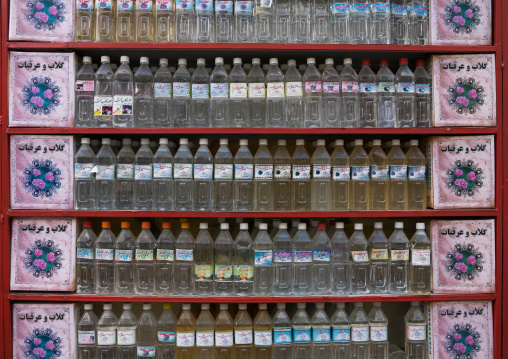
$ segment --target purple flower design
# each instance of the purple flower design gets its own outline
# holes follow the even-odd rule
[[[42,255],[43,253],[40,249],[36,249],[35,251],[35,255],[38,257]]]
[[[34,344],[36,345],[40,345],[42,342],[39,338],[35,338],[34,340]]]
[[[461,8],[457,6],[454,7],[454,12],[456,13],[460,13],[461,12]]]
[[[55,253],[51,252],[47,254],[46,258],[49,262],[53,263],[55,260],[56,259],[54,254]]]
[[[463,175],[463,171],[459,169],[457,169],[455,173],[456,176],[459,177]]]
[[[34,86],[32,86],[31,90],[33,94],[38,94],[40,91],[38,87]]]
[[[47,181],[52,182],[54,181],[54,176],[52,172],[48,172],[47,174],[46,172],[45,178]]]
[[[53,95],[50,89],[46,90],[44,93],[44,97],[47,99],[52,99]]]
[[[455,333],[454,335],[454,339],[455,341],[459,341],[463,338],[462,337],[459,333]]]
[[[49,17],[46,13],[42,12],[37,12],[35,15],[36,18],[40,21],[44,23],[48,23],[47,22],[49,18]]]
[[[466,21],[465,20],[462,16],[454,16],[453,21],[454,22],[458,25],[460,26],[464,26]]]
[[[460,343],[456,343],[454,346],[454,350],[461,354],[464,354],[466,351],[466,346],[464,344]]]
[[[48,11],[51,15],[56,16],[58,11],[57,10],[56,6],[51,6],[48,10]]]
[[[458,87],[456,91],[457,91],[458,94],[461,94],[465,92],[465,91],[462,87]]]
[[[460,105],[464,107],[467,107],[469,105],[469,101],[466,97],[462,96],[458,96],[456,99],[456,102]]]
[[[45,358],[46,354],[46,351],[42,348],[35,348],[33,351],[33,352],[37,357],[41,358]]]
[[[53,341],[48,341],[46,344],[46,348],[51,351],[54,350],[55,347]]]
[[[474,256],[470,256],[467,258],[467,262],[469,265],[473,265],[472,266],[476,264],[476,260]]]
[[[37,9],[40,10],[44,8],[45,7],[43,3],[38,2],[36,6]]]
[[[467,271],[467,265],[464,264],[459,262],[454,265],[454,268],[461,273],[466,273]]]
[[[38,269],[41,270],[45,270],[47,265],[46,266],[46,262],[42,260],[39,260],[38,264],[37,265]]]
[[[43,180],[39,179],[35,179],[32,181],[32,185],[38,189],[42,189],[41,190],[45,188],[45,182]]]
[[[467,179],[470,181],[474,181],[476,180],[476,176],[474,172],[470,172],[469,174],[468,172]]]
[[[470,346],[474,344],[474,340],[472,336],[467,336],[465,341],[467,345],[471,345]]]
[[[32,105],[33,104],[38,107],[42,107],[44,105],[44,101],[41,97],[37,96],[35,96],[31,98]]]
[[[455,255],[455,259],[458,261],[462,260],[463,259],[463,255],[460,253],[456,253]]]
[[[466,9],[465,16],[470,19],[473,18],[473,13],[472,9],[468,9],[467,11]]]
[[[466,181],[463,179],[458,179],[455,181],[455,185],[460,188],[462,189],[466,189],[468,185],[467,181]]]
[[[41,171],[37,169],[34,169],[33,171],[33,175],[36,177],[40,175],[41,175]]]
[[[477,92],[473,89],[469,91],[468,96],[472,99],[476,99],[477,97]]]

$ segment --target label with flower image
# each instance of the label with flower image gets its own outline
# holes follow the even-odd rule
[[[220,179],[229,180],[233,179],[233,165],[231,164],[215,164],[214,178],[217,180]]]
[[[323,93],[340,93],[341,87],[341,83],[339,82],[323,82],[322,87],[323,85]]]
[[[353,3],[351,6],[351,13],[356,13],[369,14],[370,12],[370,4],[362,3]]]
[[[431,264],[431,251],[429,250],[417,250],[413,249],[411,252],[411,264],[414,266],[430,266]]]
[[[96,338],[95,331],[78,331],[78,344],[87,345],[94,345],[96,342]]]
[[[211,98],[228,98],[229,96],[229,84],[227,83],[211,83]]]
[[[272,251],[267,251],[255,250],[255,257],[254,255],[255,261],[255,266],[270,266],[272,265],[272,261],[273,255]]]
[[[391,12],[393,15],[402,16],[406,16],[407,14],[407,6],[405,5],[400,5],[392,4],[391,7]]]
[[[98,346],[105,345],[115,345],[116,343],[116,332],[115,330],[109,331],[102,330],[98,330],[97,333],[97,342]]]
[[[94,116],[112,116],[113,114],[113,97],[105,96],[95,96],[94,99]]]
[[[91,10],[94,8],[94,4],[93,0],[77,0],[76,3],[76,9],[79,10]]]
[[[156,0],[156,10],[159,11],[171,11],[172,9],[172,0]]]
[[[347,166],[334,166],[333,169],[333,180],[336,181],[349,181],[350,179],[351,167]]]
[[[223,265],[215,265],[215,280],[218,281],[228,281],[232,279],[233,273],[233,267],[228,265],[227,266]]]
[[[204,280],[210,281],[214,279],[213,275],[214,275],[213,269],[213,265],[195,265],[194,270],[195,280],[198,281],[206,281]]]
[[[368,342],[369,340],[369,327],[368,325],[365,327],[358,327],[352,326],[351,329],[351,338],[353,342]]]
[[[255,167],[255,179],[272,179],[273,177],[273,165],[261,165],[256,164]]]
[[[190,96],[190,84],[187,82],[174,82],[173,85],[173,96],[176,97],[185,98],[189,98]]]
[[[361,93],[377,93],[377,83],[373,82],[375,83],[360,83],[359,85],[359,89]]]
[[[229,94],[231,98],[244,99],[246,99],[248,95],[248,91],[250,88],[250,84],[248,87],[247,83],[231,83],[230,86],[230,90]],[[263,91],[264,89],[264,84],[263,86]],[[264,91],[263,93],[263,98],[264,96]]]
[[[213,331],[211,332],[196,332],[196,346],[199,347],[213,347],[214,345],[214,335]]]
[[[211,164],[195,164],[194,167],[194,179],[212,179],[213,177],[213,165]]]
[[[277,179],[291,179],[291,165],[289,164],[284,165],[278,164],[274,166],[274,178]]]
[[[405,327],[405,336],[407,340],[421,341],[426,340],[426,333],[427,329],[426,325],[414,325],[406,324]]]
[[[252,164],[238,164],[236,165],[235,166],[235,178],[236,180],[243,179],[253,179],[254,167]]]
[[[111,180],[115,179],[115,165],[113,165],[99,166],[101,165],[97,166],[97,172],[96,179],[99,180]]]
[[[193,165],[191,164],[174,164],[174,178],[177,179],[192,179],[193,177]]]
[[[415,93],[415,83],[413,82],[399,82],[396,87],[397,93]]]
[[[168,249],[157,249],[156,260],[161,261],[165,261],[172,262],[176,259],[175,258],[174,250]]]
[[[408,169],[408,179],[411,180],[425,180],[426,178],[426,166],[409,166]]]
[[[94,255],[93,250],[92,248],[77,248],[76,257],[79,259],[88,259],[92,260],[94,259]]]
[[[154,83],[154,98],[170,98],[172,95],[172,83]]]
[[[111,9],[112,7],[112,0],[96,0],[95,5],[96,9]]]
[[[248,97],[251,98],[265,98],[266,96],[266,87],[265,83],[249,83],[248,86]]]
[[[310,251],[294,251],[293,255],[295,264],[296,263],[311,263],[312,261],[312,252]]]
[[[134,179],[134,175],[135,169],[134,165],[130,164],[117,164],[116,167],[116,178],[119,179]]]
[[[424,17],[428,15],[428,11],[427,6],[410,6],[410,16],[419,16]]]
[[[153,261],[153,250],[137,249],[136,250],[135,256],[137,261]]]
[[[395,91],[395,83],[393,82],[379,82],[378,85],[377,92],[382,93],[394,93]]]
[[[173,174],[173,164],[169,163],[154,163],[153,166],[153,178],[156,179],[171,179]]]
[[[252,344],[253,342],[253,337],[252,330],[235,330],[234,335],[235,333],[235,344]]]
[[[239,15],[251,15],[253,10],[253,8],[252,1],[236,1],[235,4],[235,13]]]
[[[254,334],[254,344],[257,346],[271,346],[272,344],[272,332],[270,331],[255,331]]]
[[[275,83],[268,83],[267,86],[267,98],[271,98],[284,97],[285,95],[285,84],[282,82],[277,82]]]
[[[371,341],[376,342],[383,341],[387,341],[388,339],[388,331],[386,326],[381,327],[371,326],[370,329],[370,337]]]
[[[368,166],[353,166],[352,169],[351,179],[354,180],[369,180],[370,178],[370,167]]]
[[[122,250],[116,249],[115,252],[115,261],[120,261],[131,262],[133,258],[133,250]]]
[[[274,329],[273,332],[273,340],[274,344],[291,344],[291,330],[282,330]]]
[[[254,268],[253,266],[245,265],[238,265],[233,267],[233,275],[235,280],[244,281],[252,281],[254,276]]]
[[[135,180],[148,180],[152,179],[152,165],[135,165]]]
[[[422,94],[430,95],[431,91],[431,85],[429,84],[415,84],[416,94]]]
[[[409,250],[391,250],[391,260],[394,261],[409,261]]]
[[[277,263],[290,263],[292,260],[292,253],[288,251],[274,251],[274,262]]]
[[[327,250],[314,250],[313,255],[313,260],[316,261],[326,262],[330,262],[331,256],[331,251]]]
[[[231,15],[233,14],[233,1],[215,1],[215,10],[216,14],[220,14]]]
[[[193,254],[193,250],[191,249],[176,249],[175,253],[175,257],[177,261],[179,261],[192,262],[194,259]]]
[[[122,346],[127,345],[131,345],[136,344],[136,330],[117,330],[117,345]]]
[[[372,12],[375,13],[384,13],[389,14],[390,12],[390,3],[376,2],[372,4]]]
[[[313,342],[316,343],[329,343],[331,340],[331,336],[330,329],[313,329],[312,332]]]
[[[353,260],[353,262],[359,263],[364,262],[369,262],[369,258],[368,253],[367,251],[351,251],[351,256]]]
[[[359,86],[358,82],[344,81],[342,81],[342,92],[345,93],[355,93],[359,92]]]
[[[322,83],[319,81],[315,81],[311,82],[305,82],[305,92],[308,93],[321,93],[322,91]]]
[[[191,333],[177,333],[177,338],[176,343],[177,347],[194,347],[195,339],[195,333],[193,332]]]
[[[114,249],[106,249],[96,248],[95,252],[95,256],[97,260],[102,260],[113,261],[114,259]]]
[[[318,164],[320,165],[313,165],[313,178],[318,179],[330,179],[331,177],[331,165],[324,165]]]
[[[137,346],[137,354],[138,358],[155,358],[156,348],[155,346]]]
[[[176,4],[176,10],[193,10],[194,8],[194,0],[176,0],[175,6]]]
[[[209,85],[207,84],[192,84],[192,98],[195,99],[208,99],[209,97]]]
[[[76,81],[76,89],[74,89],[78,92],[84,91],[93,92],[94,90],[94,82],[93,80],[89,81],[85,81],[80,80]]]
[[[117,0],[117,10],[121,10],[119,11],[126,10],[131,10],[133,9],[134,1],[132,0]],[[146,0],[140,0],[143,1],[148,1]],[[139,3],[139,0],[138,1]]]
[[[94,167],[94,163],[88,163],[86,164],[75,164],[74,167],[74,171],[75,179],[90,179],[94,178],[94,177],[91,171]]]
[[[232,347],[234,344],[234,336],[233,332],[215,332],[215,346],[218,347]]]
[[[343,343],[350,342],[351,338],[350,328],[345,328],[347,329],[333,329],[332,334],[332,338],[333,342],[338,343]]]
[[[331,5],[331,10],[333,15],[338,14],[348,14],[350,10],[349,9],[349,4],[347,3],[335,3]]]
[[[116,95],[115,97],[114,95],[113,111],[113,115],[132,115],[133,113],[133,96],[123,95]]]
[[[158,340],[159,342],[170,343],[174,343],[176,340],[176,336],[174,332],[162,331],[158,331]]]
[[[303,95],[303,84],[300,82],[286,82],[286,97],[302,97]]]
[[[311,166],[309,165],[294,165],[293,168],[293,180],[309,180],[311,177]]]
[[[389,179],[389,170],[388,166],[378,166],[375,165],[371,166],[371,178],[374,179]]]
[[[213,0],[196,0],[196,10],[197,12],[202,11],[213,11],[214,9],[213,4],[214,6]]]
[[[407,166],[389,166],[390,168],[390,179],[407,179]]]

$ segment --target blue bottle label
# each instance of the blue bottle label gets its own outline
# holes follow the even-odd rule
[[[390,179],[407,179],[407,166],[390,166]]]
[[[263,251],[255,250],[255,266],[271,266],[272,264],[272,260],[273,256],[272,251]]]
[[[330,262],[331,256],[331,251],[329,250],[314,250],[313,259],[314,261],[329,262]]]
[[[377,166],[373,165],[372,167],[371,165],[371,178],[374,179],[389,179],[389,171],[388,166]]]
[[[369,14],[370,12],[370,4],[360,3],[353,3],[351,7],[351,12],[354,13],[358,13]]]
[[[139,10],[152,10],[152,0],[137,0],[136,3],[136,9]]]
[[[349,5],[350,4],[344,3],[335,3],[331,5],[331,10],[333,15],[338,14],[348,14],[350,10]]]
[[[156,348],[153,346],[138,346],[137,349],[137,353],[138,357],[143,358],[155,358],[155,354]]]
[[[176,336],[174,332],[160,331],[158,331],[158,341],[161,342],[169,342],[174,343],[176,340]]]
[[[393,15],[402,16],[407,16],[407,6],[405,5],[400,5],[392,4],[391,7],[391,12]]]
[[[76,6],[77,10],[90,10],[94,8],[94,5],[93,0],[77,0],[76,2]]]
[[[193,10],[194,8],[194,0],[176,0],[176,10]]]
[[[348,328],[346,329],[333,329],[333,342],[339,343],[343,343],[350,342],[351,338],[350,329]]]
[[[293,339],[295,343],[310,343],[311,341],[311,330],[309,329],[305,329],[301,330],[297,329],[293,329]]]
[[[377,2],[372,4],[372,12],[375,13],[382,13],[389,14],[390,12],[390,4],[388,3]]]
[[[233,14],[233,1],[215,1],[215,10],[216,14],[220,14],[231,15]]]
[[[314,329],[312,330],[313,342],[316,343],[327,343],[331,341],[330,333],[330,329]]]
[[[410,6],[410,16],[414,16],[425,17],[428,15],[428,11],[427,6]]]
[[[172,0],[156,0],[156,10],[159,11],[171,11],[172,9]]]
[[[423,94],[430,95],[431,91],[431,87],[430,84],[417,84],[415,85],[416,89],[416,93],[419,94]]]
[[[287,344],[291,344],[291,330],[278,330],[274,329],[273,334],[273,338],[274,344],[280,344],[282,345]]]
[[[197,0],[196,3],[196,10],[197,12],[202,11],[213,11],[214,9],[214,4],[213,0]]]
[[[252,3],[252,1],[236,1],[235,4],[235,13],[241,15],[252,15],[253,8]]]
[[[411,180],[425,180],[426,178],[426,166],[409,166],[408,169],[408,178]]]
[[[352,177],[351,175],[352,180],[369,180],[370,178],[370,167],[368,166],[353,166],[352,169]]]

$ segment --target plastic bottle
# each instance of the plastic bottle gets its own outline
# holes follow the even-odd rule
[[[141,315],[137,324],[137,358],[155,357],[156,352],[157,338],[157,323],[156,319],[151,310],[151,304],[145,303],[143,306],[143,311]]]
[[[327,359],[332,357],[331,344],[331,323],[329,318],[324,309],[324,303],[316,303],[316,309],[313,315],[311,320],[312,326],[312,358],[317,359]]]
[[[130,210],[134,208],[134,184],[135,170],[134,163],[136,158],[131,146],[131,140],[125,137],[122,141],[123,145],[116,158],[116,205],[116,209],[123,210]]]
[[[94,5],[94,1],[79,0],[76,2],[75,23],[75,28],[74,41],[79,42],[91,42],[95,41],[95,28]]]
[[[419,302],[411,302],[411,307],[405,316],[405,351],[408,359],[419,359],[428,357],[427,340],[427,325],[426,327],[427,320],[425,314],[421,311]]]
[[[390,259],[390,272],[389,281],[390,279],[389,292],[392,294],[408,294],[409,264],[409,252],[410,244],[403,230],[403,222],[395,222],[395,229],[389,239]]]
[[[96,182],[94,172],[92,172],[96,164],[96,157],[90,146],[90,138],[81,138],[81,145],[74,157],[74,183],[75,189],[74,208],[78,210],[91,210],[95,209],[96,203]]]
[[[363,148],[363,140],[358,140],[353,141],[355,146],[350,156],[351,171],[350,194],[350,210],[369,210],[369,203],[371,187],[370,182],[370,169],[371,161],[369,156]]]
[[[391,5],[390,26],[391,30],[390,43],[392,44],[401,45],[408,44],[408,8],[406,0],[391,0]]]
[[[235,357],[245,359],[254,359],[253,332],[253,323],[251,318],[247,311],[247,305],[243,303],[238,305],[238,312],[235,318],[234,323],[235,345]]]
[[[291,42],[296,43],[305,44],[310,43],[311,33],[312,35],[311,24],[311,18],[312,10],[311,5],[311,0],[297,0],[292,2],[291,31]]]
[[[341,83],[341,106],[340,106],[342,113],[339,127],[359,127],[359,119],[360,115],[359,110],[359,97],[358,90],[359,92],[358,76],[356,72],[352,67],[352,62],[351,58],[344,58],[344,67],[340,75]],[[352,17],[355,16],[353,13]]]
[[[174,1],[172,0],[155,0],[155,14],[154,41],[166,43],[175,41],[175,30]]]
[[[332,208],[334,210],[349,210],[349,191],[351,175],[351,170],[349,156],[344,147],[344,140],[335,140],[335,149],[331,155],[332,175],[332,192],[331,196]]]
[[[260,66],[260,59],[255,57],[252,61],[252,67],[248,74],[248,97],[250,116],[250,127],[266,127],[272,125],[267,125],[267,110],[265,74]]]
[[[275,43],[290,43],[290,35],[291,31],[290,27],[291,15],[291,0],[279,0],[276,2],[275,9],[274,30],[275,34],[273,39]]]
[[[95,280],[94,257],[96,236],[92,229],[92,225],[91,221],[83,221],[83,229],[76,241],[76,273],[77,293],[83,293],[90,294],[95,293]]]
[[[317,211],[326,211],[332,209],[331,190],[331,159],[325,147],[325,140],[318,140],[316,149],[311,159],[312,167],[312,178],[311,182],[312,190],[312,210]]]
[[[278,65],[278,58],[270,58],[270,67],[266,76],[267,93],[266,102],[266,111],[267,127],[286,127],[286,115],[285,110],[286,108],[284,75]]]
[[[115,36],[115,18],[114,14],[113,1],[104,1],[96,0],[95,3],[95,42],[114,42]]]
[[[311,164],[310,157],[305,148],[305,142],[302,138],[296,141],[296,148],[292,158],[294,197],[293,199],[294,203],[294,210],[303,211],[311,209]]]
[[[136,0],[136,9],[135,13],[136,29],[136,42],[154,42],[154,21],[153,0]]]
[[[411,253],[411,262],[409,270],[409,290],[412,294],[423,295],[430,293],[432,267],[431,266],[431,243],[425,232],[425,223],[416,223],[416,231],[412,238],[410,243]]]
[[[254,254],[253,243],[248,230],[248,224],[243,222],[240,226],[240,231],[234,242],[234,268],[233,272],[234,284],[234,294],[244,296],[253,294],[254,286]]]
[[[259,231],[253,243],[254,255],[254,295],[263,296],[268,296],[272,295],[273,281],[273,243],[267,231],[267,223],[261,223],[260,226]]]
[[[330,239],[326,232],[326,224],[320,223],[318,226],[318,230],[312,240],[314,246],[313,255],[312,279],[313,285],[313,294],[324,295],[329,295],[331,288],[331,246]]]
[[[374,2],[372,3],[371,8],[370,31],[371,29],[370,44],[389,44],[390,42],[391,29],[390,26],[390,15],[391,9],[389,0],[384,0],[386,1]]]
[[[215,27],[214,4],[214,0],[196,0],[196,25],[195,42],[208,43],[215,42]]]
[[[116,157],[110,146],[111,142],[109,138],[102,138],[102,146],[97,155],[97,165],[92,171],[96,170],[96,209],[103,210],[112,210],[115,206],[115,171]]]
[[[254,330],[254,342],[255,346],[254,351],[255,352],[254,357],[256,359],[261,359],[272,358],[272,329],[273,325],[270,316],[267,311],[267,303],[259,303],[259,310],[254,320],[253,326]]]
[[[154,251],[156,243],[155,237],[153,235],[150,230],[150,222],[142,222],[142,230],[137,238],[135,246],[136,250],[135,259],[135,266],[136,270],[135,279],[135,288],[136,294],[150,295],[155,293],[155,272]]]
[[[220,232],[215,242],[214,247],[215,264],[214,273],[214,287],[216,295],[232,295],[234,291],[233,280],[234,254],[234,242],[229,232],[229,223],[220,223]]]
[[[255,30],[255,42],[262,43],[273,43],[273,32],[274,10],[275,4],[271,1],[258,0],[254,0],[255,8],[254,12],[255,18],[254,22]]]
[[[234,159],[235,174],[234,185],[234,208],[238,211],[251,211],[254,207],[254,187],[253,178],[254,172],[253,157],[248,147],[248,140],[242,139],[240,142],[240,147],[237,152]]]
[[[325,127],[339,127],[341,115],[340,110],[341,106],[340,93],[341,84],[339,75],[334,67],[334,60],[328,57],[325,61],[326,65],[322,77],[323,81],[322,85],[323,97],[323,123]]]
[[[149,61],[148,57],[141,57],[140,62],[140,66],[134,75],[134,126],[139,127],[154,127],[154,116],[153,112],[154,102],[154,78],[149,66]],[[138,1],[136,7],[140,5]]]
[[[188,139],[184,138],[180,138],[180,146],[174,157],[174,173],[175,199],[174,206],[175,210],[188,211],[193,209],[194,188],[193,173],[193,164],[194,158],[188,146]]]
[[[370,60],[366,59],[362,59],[362,68],[358,74],[359,84],[359,104],[360,112],[359,127],[378,127],[378,123],[377,114],[378,116],[377,101],[378,100],[377,89],[376,76],[370,67]]]
[[[233,13],[233,7],[234,1],[218,1],[215,5],[215,26],[216,42],[221,43],[230,43],[234,42],[233,38],[236,31]]]
[[[292,251],[292,241],[287,229],[287,223],[279,223],[279,230],[273,240],[273,294],[278,295],[283,295],[288,296],[292,294],[293,285],[292,278],[293,274]]]
[[[248,95],[248,91],[247,76],[242,67],[242,58],[234,58],[233,63],[233,67],[230,73],[230,87],[229,114],[230,118],[228,121],[228,125],[235,127],[248,127],[250,122],[250,105],[247,99]]]
[[[192,313],[190,304],[183,304],[181,313],[176,324],[176,358],[181,359],[195,359],[196,357],[195,339],[196,333],[196,319]]]
[[[368,318],[370,325],[370,336],[371,344],[370,353],[371,357],[382,359],[389,359],[388,325],[388,320],[381,307],[381,302],[374,302],[371,310],[369,313]]]
[[[94,112],[94,126],[99,127],[113,127],[113,90],[114,92],[113,80],[114,74],[111,68],[109,56],[101,56],[101,62],[102,64],[95,74]]]
[[[213,295],[214,291],[213,275],[214,263],[214,242],[208,230],[208,223],[200,223],[199,227],[200,230],[195,242],[194,248],[195,258],[195,266],[194,270],[195,282],[195,290],[197,295]]]
[[[196,22],[194,4],[194,0],[176,0],[176,15],[175,32],[176,36],[175,38],[176,42],[189,43],[194,41],[194,35],[196,26]]]
[[[302,76],[296,68],[296,60],[288,60],[288,69],[285,74],[286,80],[285,86],[286,98],[286,109],[287,127],[295,128],[298,127],[303,127],[304,123],[303,100],[303,95]]]
[[[178,59],[178,68],[173,76],[173,118],[175,127],[190,127],[191,113],[191,76],[187,68],[187,60],[182,58]]]
[[[173,181],[173,165],[174,159],[168,147],[168,138],[161,138],[159,141],[160,145],[153,159],[153,187],[154,209],[170,211],[173,210],[174,184]]]
[[[215,60],[215,67],[210,77],[210,121],[212,127],[229,127],[230,123],[229,108],[229,94],[230,88],[229,81],[229,77],[224,67],[224,61],[222,57],[217,57]]]
[[[95,127],[94,116],[94,101],[95,79],[95,73],[92,67],[92,61],[90,56],[83,56],[83,66],[76,72],[75,91],[75,119],[74,123],[75,127]]]
[[[116,19],[116,42],[134,42],[135,36],[136,24],[134,18],[134,0],[117,0]]]
[[[277,310],[273,317],[273,342],[272,353],[273,351],[272,359],[291,359],[293,354],[292,335],[292,324],[291,320],[287,314],[285,309],[287,304],[281,303],[277,303]]]
[[[221,139],[219,149],[216,154],[214,161],[214,178],[215,210],[220,211],[232,211],[234,202],[233,191],[233,156],[228,147],[228,139]]]
[[[121,63],[114,75],[113,80],[113,92],[114,96],[113,103],[113,127],[134,127],[134,97],[133,74],[129,66],[129,56],[121,56]]]
[[[396,87],[396,91],[397,127],[416,127],[415,114],[415,76],[408,66],[408,58],[402,58],[398,61],[400,66],[395,76]]]
[[[370,19],[371,15],[370,2],[369,0],[354,0],[351,5],[350,26],[350,44],[368,44],[370,37]]]
[[[196,152],[194,159],[194,210],[207,211],[213,210],[213,201],[214,197],[213,188],[213,158],[208,148],[208,139],[200,139],[199,142],[200,146]]]
[[[305,84],[304,118],[304,127],[323,127],[323,106],[322,83],[322,75],[316,67],[316,62],[315,58],[307,58],[307,69],[303,76],[303,81]]]
[[[416,60],[416,68],[414,72],[415,78],[415,109],[416,127],[431,127],[431,122],[432,111],[431,104],[431,94],[432,78],[425,69],[423,60]]]
[[[163,310],[157,322],[157,346],[156,350],[157,358],[160,359],[174,358],[176,349],[176,324],[177,320],[171,309],[171,303],[163,303]]]
[[[331,0],[330,3],[331,11],[330,38],[330,42],[336,44],[345,44],[349,43],[350,39],[350,4],[348,0],[343,0],[340,2],[335,0]]]
[[[420,150],[418,147],[418,140],[410,140],[410,147],[406,154],[408,165],[408,199],[407,210],[423,210],[427,209],[427,193],[426,170],[426,157]]]
[[[330,12],[331,8],[328,0],[313,0],[312,6],[312,10],[313,20],[312,43],[326,44],[330,43],[331,26],[330,25],[331,21]]]
[[[156,243],[155,281],[155,291],[160,295],[166,295],[173,294],[175,289],[174,275],[175,269],[175,245],[176,241],[171,231],[171,222],[162,222],[162,230]]]
[[[153,127],[173,127],[174,122],[172,117],[173,113],[173,103],[172,96],[173,78],[168,67],[168,58],[160,58],[160,67],[153,77],[154,81],[153,104]],[[162,5],[157,5],[158,7]]]
[[[278,146],[273,158],[274,163],[273,178],[273,206],[274,210],[283,210],[288,211],[292,209],[293,186],[291,178],[291,157],[286,147],[286,140],[278,140]]]
[[[210,93],[209,88],[209,76],[205,66],[205,59],[202,58],[198,58],[197,63],[197,67],[192,76],[192,96],[191,109],[192,127],[210,127],[210,101],[209,97]],[[211,0],[205,0],[211,3]]]
[[[214,355],[214,334],[215,320],[210,312],[210,305],[202,302],[201,307],[201,311],[196,321],[196,359],[213,359]]]
[[[350,359],[351,343],[351,327],[348,316],[345,310],[345,303],[337,303],[337,308],[335,312],[331,318],[332,332],[332,358],[339,359]]]
[[[383,231],[383,222],[374,222],[374,231],[370,237],[368,242],[370,253],[371,263],[370,261],[369,280],[369,292],[376,294],[385,294],[388,292],[389,268],[389,249],[388,251],[389,243]]]
[[[311,335],[311,322],[309,317],[305,309],[306,306],[305,303],[297,303],[297,310],[292,319],[293,335],[293,358],[300,359],[312,358]]]
[[[351,283],[350,285],[351,274],[350,251],[348,238],[344,232],[344,222],[337,222],[335,226],[336,229],[334,234],[331,239],[331,290],[334,295],[348,295],[351,291]]]
[[[112,310],[112,303],[103,303],[103,312],[97,324],[97,350],[98,358],[103,359],[116,357],[117,331],[117,322],[118,320]]]
[[[189,229],[189,222],[181,223],[181,230],[177,238],[175,246],[175,293],[182,295],[193,295],[195,290],[194,281],[194,254],[193,250],[194,246],[194,239]]]
[[[142,210],[150,210],[154,208],[154,192],[153,169],[153,162],[154,164],[153,154],[149,146],[149,139],[144,137],[141,141],[141,146],[136,155],[135,160],[134,194],[134,208]]]
[[[273,210],[273,158],[267,146],[268,143],[266,139],[261,139],[259,142],[259,147],[254,159],[255,166],[254,167],[254,194],[255,198],[254,205],[255,210],[260,211]]]
[[[130,222],[121,222],[121,231],[116,239],[115,246],[115,257],[114,268],[116,281],[115,285],[116,289],[115,293],[122,295],[130,295],[134,294],[134,273],[135,273],[133,260],[134,258],[135,238],[130,229]]]
[[[428,31],[429,23],[428,0],[411,0],[408,4],[408,13],[409,43],[412,45],[428,45]]]
[[[220,310],[215,321],[215,359],[234,359],[234,324],[233,319],[230,314],[228,310],[228,304],[224,303],[220,303]]]
[[[253,1],[249,1],[235,0],[235,25],[236,31],[235,42],[240,43],[248,43],[253,42],[254,34],[254,26],[253,5]]]
[[[355,303],[355,307],[349,318],[351,325],[351,356],[354,358],[363,359],[367,359],[371,358],[370,354],[369,331],[369,322],[366,314],[363,309],[363,303]]]
[[[312,294],[313,288],[312,270],[313,264],[313,244],[307,232],[307,225],[301,222],[298,226],[298,230],[293,239],[293,293],[296,295],[308,295]]]
[[[397,126],[397,119],[395,77],[394,75],[388,66],[388,60],[382,59],[380,62],[380,67],[376,76],[376,79],[378,86],[378,127],[388,127],[392,128]]]
[[[97,357],[96,340],[96,331],[98,319],[93,311],[93,304],[89,303],[84,304],[84,311],[82,315],[79,320],[77,327],[77,348],[78,352],[77,356],[81,359],[93,359]]]
[[[355,230],[350,239],[350,259],[352,268],[351,273],[351,290],[352,294],[367,294],[369,291],[369,272],[370,264],[367,240],[363,232],[363,224],[359,223],[355,223],[354,228]]]
[[[388,209],[393,210],[406,210],[408,201],[408,192],[407,169],[408,162],[404,153],[400,148],[400,140],[392,140],[392,147],[388,155],[388,162],[390,169],[390,185],[389,194]]]
[[[137,336],[136,328],[138,320],[132,311],[132,305],[129,303],[123,303],[123,312],[118,320],[117,327],[117,357],[121,359],[127,359],[136,357],[137,352],[136,348]]]
[[[373,146],[369,154],[371,165],[370,169],[371,173],[370,207],[371,210],[387,210],[388,207],[390,175],[388,163],[388,159],[381,147],[381,140],[373,140]]]

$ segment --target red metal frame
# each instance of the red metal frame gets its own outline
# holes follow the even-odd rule
[[[12,358],[12,302],[19,301],[81,302],[85,301],[180,302],[203,302],[201,297],[148,297],[136,296],[130,297],[91,296],[71,294],[11,293],[9,289],[10,275],[10,218],[24,216],[52,217],[57,216],[92,217],[205,217],[209,218],[228,217],[268,218],[317,217],[459,217],[496,218],[496,279],[496,294],[466,294],[415,296],[359,296],[337,297],[328,296],[294,297],[206,297],[211,302],[327,302],[384,301],[395,302],[416,300],[423,301],[450,300],[492,300],[494,304],[494,346],[495,358],[508,357],[508,346],[502,347],[502,343],[508,343],[508,330],[502,330],[502,319],[508,319],[508,295],[503,294],[503,283],[508,291],[508,265],[503,265],[503,253],[508,259],[508,247],[503,247],[503,230],[508,231],[508,208],[503,213],[504,178],[508,178],[508,158],[502,156],[508,150],[508,126],[503,126],[503,115],[508,117],[508,105],[503,106],[503,101],[508,104],[508,91],[503,92],[503,78],[508,84],[508,73],[501,71],[503,56],[508,56],[508,36],[502,36],[508,29],[508,1],[493,0],[493,22],[494,44],[490,46],[403,46],[365,45],[225,44],[157,44],[135,43],[122,44],[102,43],[48,43],[8,42],[9,0],[0,0],[0,122],[0,179],[0,248],[2,255],[0,262],[0,289],[1,293],[0,314],[2,321],[0,328],[0,358]],[[203,50],[232,53],[239,50],[270,54],[276,51],[303,55],[313,52],[341,56],[343,52],[360,54],[386,53],[392,57],[406,53],[411,56],[445,53],[496,53],[498,128],[376,129],[329,129],[322,131],[318,129],[181,129],[114,129],[50,128],[44,129],[22,128],[7,128],[8,104],[8,50],[24,51],[89,51],[96,54],[102,50],[129,50],[135,52],[142,50],[172,50],[184,52]],[[434,210],[410,212],[391,211],[347,212],[248,212],[244,213],[230,212],[179,212],[101,211],[47,211],[9,210],[9,156],[8,139],[10,134],[102,134],[121,135],[125,134],[212,135],[226,134],[238,139],[240,135],[368,135],[425,135],[494,134],[496,142],[496,208],[488,210],[458,210],[444,211]],[[505,201],[508,206],[508,192]]]

